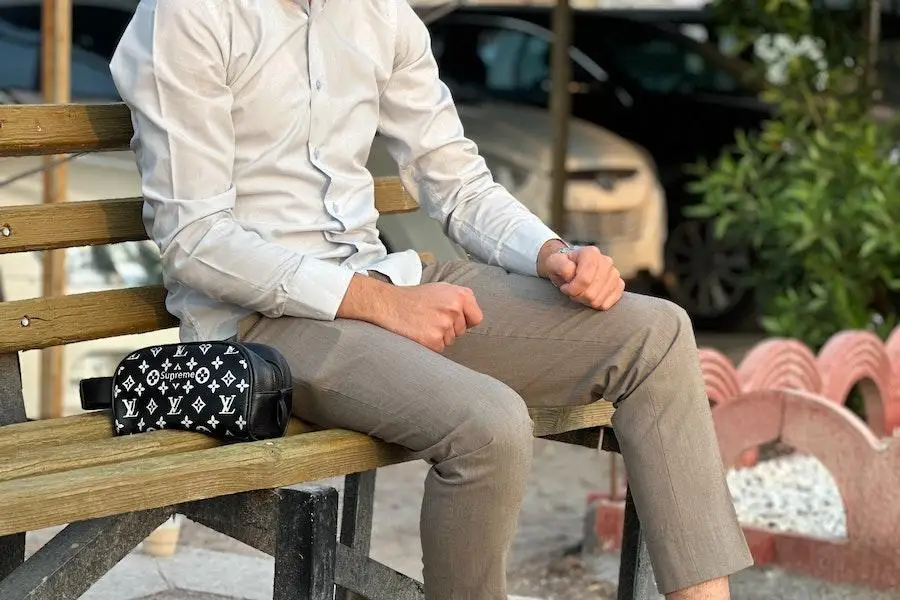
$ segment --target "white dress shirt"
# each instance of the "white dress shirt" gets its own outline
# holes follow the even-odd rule
[[[448,88],[440,81],[427,29],[405,0],[313,0],[311,7],[306,0],[142,0],[111,61],[111,71],[118,91],[131,110],[136,134],[132,142],[141,175],[145,226],[161,252],[168,310],[181,320],[182,340],[224,339],[236,333],[238,320],[253,310],[270,317],[288,316],[333,320],[354,273],[378,270],[398,285],[420,284],[422,266],[414,250],[387,255],[376,228],[373,179],[365,167],[376,130],[385,136],[405,186],[432,218],[439,219],[448,235],[482,261],[534,276],[539,247],[558,236],[493,180],[475,145],[465,136]]]

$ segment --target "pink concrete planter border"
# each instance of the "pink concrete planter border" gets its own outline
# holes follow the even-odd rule
[[[710,401],[715,406],[724,405],[752,391],[781,389],[801,391],[819,395],[843,406],[853,387],[858,385],[864,397],[869,428],[878,436],[887,436],[900,427],[900,327],[897,327],[885,344],[874,333],[863,331],[843,331],[832,336],[817,356],[800,341],[780,338],[772,338],[759,343],[750,350],[738,366],[717,350],[705,348],[700,350],[701,365]]]
[[[701,363],[723,460],[727,466],[748,466],[756,463],[758,446],[778,440],[820,460],[831,474],[841,494],[847,518],[847,540],[825,540],[803,535],[745,527],[745,533],[758,565],[772,564],[829,581],[855,583],[878,589],[900,590],[900,502],[895,501],[900,491],[900,437],[885,437],[900,429],[900,327],[883,343],[870,332],[846,331],[834,335],[818,355],[796,340],[770,339],[757,344],[737,366],[716,350],[701,349]],[[590,497],[588,548],[614,550],[621,539],[623,508],[618,488],[611,494],[595,494]],[[855,385],[864,395],[868,423],[864,423],[843,405]]]

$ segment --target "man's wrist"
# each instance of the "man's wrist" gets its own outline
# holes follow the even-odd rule
[[[378,279],[361,274],[355,273],[352,278],[341,304],[338,309],[336,317],[341,318],[358,320],[377,324],[380,319],[389,307],[390,303],[388,298],[392,290],[393,286]]]
[[[540,248],[537,259],[536,271],[539,277],[548,278],[548,271],[546,265],[548,257],[562,249],[570,246],[567,243],[560,239],[551,239],[544,243],[544,245]]]

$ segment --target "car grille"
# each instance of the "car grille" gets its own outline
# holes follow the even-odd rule
[[[570,240],[582,242],[602,242],[618,240],[634,240],[640,238],[641,228],[641,210],[624,210],[623,211],[595,212],[567,211],[566,216],[566,237]]]

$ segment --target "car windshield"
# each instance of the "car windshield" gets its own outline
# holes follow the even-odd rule
[[[754,96],[760,91],[752,79],[749,66],[737,59],[724,56],[714,48],[668,28],[621,19],[613,25],[603,27],[603,35],[592,33],[590,27],[577,29],[575,44],[589,56],[603,55],[605,63],[644,90],[657,93],[696,94],[723,94],[739,96]]]

